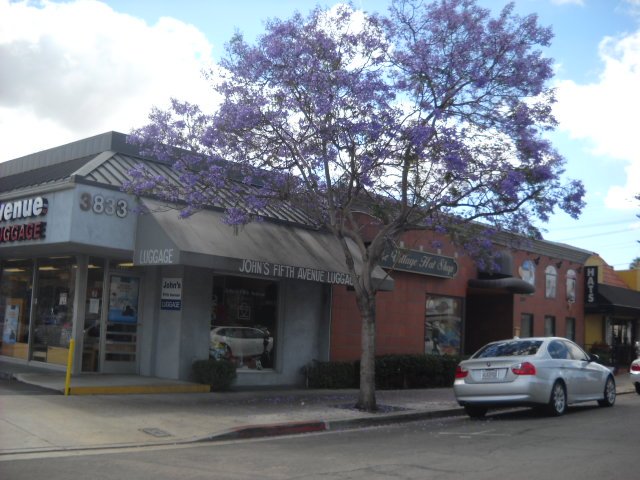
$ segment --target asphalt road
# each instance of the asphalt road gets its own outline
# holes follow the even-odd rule
[[[620,395],[614,408],[598,408],[596,404],[571,407],[565,416],[558,418],[545,417],[528,410],[516,410],[491,414],[484,420],[472,420],[462,417],[402,424],[389,427],[225,443],[210,443],[182,446],[15,456],[0,458],[0,478],[13,480],[43,478],[48,480],[69,479],[269,479],[315,479],[328,480],[361,479],[371,480],[386,479],[563,479],[638,479],[637,434],[640,430],[640,395]]]

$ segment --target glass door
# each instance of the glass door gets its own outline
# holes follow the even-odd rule
[[[102,373],[137,373],[137,343],[139,312],[139,291],[140,281],[139,277],[124,273],[111,273],[109,277],[108,309],[104,335]]]
[[[98,372],[101,355],[101,333],[103,329],[102,320],[103,313],[102,312],[105,268],[103,259],[90,257],[88,262],[87,281],[85,304],[85,315],[83,333],[82,362],[82,372]]]

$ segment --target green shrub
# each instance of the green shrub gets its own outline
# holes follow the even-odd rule
[[[192,367],[195,378],[197,382],[210,385],[212,391],[224,391],[229,390],[237,375],[235,365],[231,362],[227,360],[205,359],[207,360],[198,360],[193,363]]]
[[[315,361],[306,367],[304,371],[308,388],[325,388],[329,389],[352,388],[356,388],[358,384],[358,374],[355,363],[349,362],[323,362]]]
[[[376,389],[403,389],[449,387],[454,383],[455,369],[459,361],[457,357],[433,355],[387,355],[375,357]],[[315,362],[306,368],[307,384],[309,388],[357,388],[359,381],[359,361],[353,362]]]
[[[380,389],[425,388],[447,387],[453,384],[456,366],[460,360],[454,357],[434,355],[415,355],[387,355],[376,358],[376,387]]]

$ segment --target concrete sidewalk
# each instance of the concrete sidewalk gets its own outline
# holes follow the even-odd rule
[[[240,391],[221,393],[171,393],[62,396],[57,390],[36,394],[11,394],[0,397],[0,457],[14,454],[186,443],[204,441],[250,438],[316,431],[336,430],[456,415],[461,415],[462,411],[455,401],[452,388],[411,390],[377,391],[377,398],[381,411],[373,414],[359,411],[353,408],[357,398],[357,390],[298,390]],[[626,375],[616,377],[619,394],[635,392]],[[25,379],[24,375],[3,373],[4,379],[10,376]]]

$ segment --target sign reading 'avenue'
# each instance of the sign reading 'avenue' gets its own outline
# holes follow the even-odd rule
[[[458,266],[455,260],[451,258],[419,251],[404,249],[394,249],[396,250],[384,252],[380,262],[380,266],[389,269],[445,278],[454,278],[458,270]]]

